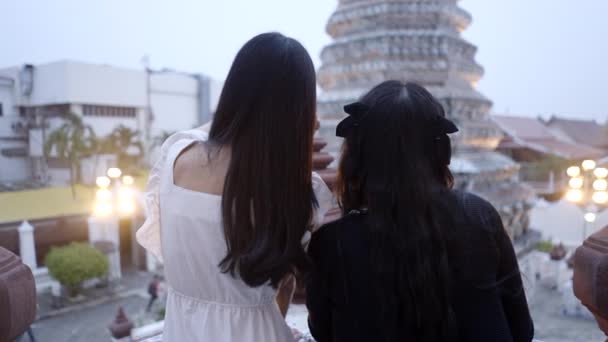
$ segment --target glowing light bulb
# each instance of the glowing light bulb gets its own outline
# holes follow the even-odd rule
[[[118,178],[121,176],[122,172],[119,168],[115,168],[115,167],[113,168],[109,168],[107,171],[107,173],[108,177],[113,178]]]
[[[126,175],[122,177],[122,183],[125,185],[133,185],[134,183],[134,178],[132,176]]]
[[[573,177],[575,178],[571,178],[569,182],[569,186],[574,189],[581,189],[583,186],[584,181],[583,178],[579,177]]]
[[[111,191],[106,188],[100,188],[102,189],[98,189],[96,193],[96,199],[100,201],[107,201],[111,200],[112,196],[112,195]]]
[[[596,162],[593,160],[584,160],[582,163],[582,165],[583,169],[587,171],[592,170],[596,167]]]
[[[596,177],[601,179],[606,178],[608,177],[608,169],[606,168],[598,168],[594,170],[594,174]]]
[[[134,196],[134,192],[132,188],[123,186],[118,189],[118,194],[119,200],[129,200],[133,198]]]
[[[112,205],[110,202],[102,201],[97,201],[95,205],[93,210],[94,216],[101,217],[106,217],[112,215],[113,209]]]
[[[102,176],[96,178],[96,185],[101,188],[106,188],[110,185],[111,181],[108,177]]]
[[[589,222],[587,223],[591,223],[595,222],[596,218],[596,214],[594,213],[586,213],[584,216],[585,221]]]
[[[120,201],[119,204],[118,209],[121,214],[127,215],[131,214],[135,212],[135,205],[134,201],[130,200],[123,200],[125,201]]]
[[[579,167],[577,166],[572,166],[567,169],[567,175],[570,177],[576,177],[580,175],[580,171],[581,171]]]
[[[604,179],[598,179],[593,182],[593,188],[598,191],[604,191],[608,189],[608,181]]]
[[[604,204],[608,203],[608,192],[604,191],[597,191],[592,195],[592,199],[595,203],[600,204]]]
[[[583,194],[581,190],[575,189],[570,189],[566,194],[566,199],[571,202],[578,202],[582,201],[583,197]]]

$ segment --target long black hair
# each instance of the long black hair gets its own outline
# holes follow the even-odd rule
[[[371,236],[371,255],[377,299],[382,308],[382,319],[386,331],[409,329],[415,332],[417,341],[447,341],[453,333],[453,317],[450,302],[448,262],[445,241],[435,216],[432,203],[434,192],[452,187],[453,178],[448,167],[451,147],[447,135],[458,129],[446,119],[441,105],[427,90],[417,84],[388,81],[375,87],[354,106],[352,118],[340,125],[337,133],[345,137],[339,168],[338,199],[344,214],[357,210],[366,209]]]
[[[222,203],[223,227],[228,249],[227,254],[219,265],[223,271],[238,276],[250,286],[258,286],[269,282],[275,287],[286,274],[298,271],[302,272],[308,269],[308,260],[300,240],[311,223],[313,208],[316,204],[311,182],[313,136],[316,119],[316,78],[313,63],[305,48],[297,41],[277,33],[266,33],[254,37],[243,46],[235,58],[224,85],[209,135],[210,143],[231,148],[231,158],[224,184]]]

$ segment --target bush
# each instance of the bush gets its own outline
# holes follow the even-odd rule
[[[51,275],[67,288],[72,296],[79,289],[81,284],[86,280],[105,276],[108,272],[108,259],[100,252],[87,243],[78,243],[74,242],[64,247],[53,247],[47,255],[45,259],[45,263],[48,268]]]
[[[552,250],[553,246],[552,242],[550,241],[546,241],[546,240],[544,241],[540,241],[537,246],[536,249],[541,252],[548,253]]]

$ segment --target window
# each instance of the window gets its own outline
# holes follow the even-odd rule
[[[0,117],[3,116],[3,105],[0,101]]]
[[[109,106],[87,105],[83,105],[83,116],[93,116],[116,117],[136,117],[137,108],[131,107],[125,107]]]

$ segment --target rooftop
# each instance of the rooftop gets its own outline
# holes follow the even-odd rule
[[[551,154],[562,158],[569,159],[600,158],[607,153],[593,145],[575,141],[563,133],[557,132],[539,119],[527,117],[494,115],[493,119],[507,135],[500,143],[499,148],[508,149],[527,148],[545,154]],[[608,139],[608,130],[605,135]],[[564,120],[567,121],[575,121],[573,120]]]
[[[603,149],[608,148],[608,126],[600,124],[594,120],[586,120],[570,119],[555,117],[553,117],[546,122],[546,126],[554,132],[554,133],[567,138],[574,142]]]

